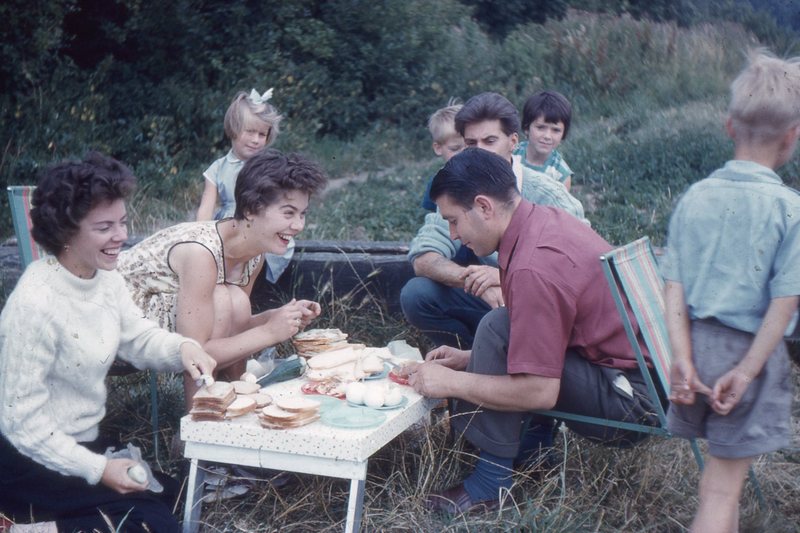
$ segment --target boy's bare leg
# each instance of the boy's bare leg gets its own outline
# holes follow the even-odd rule
[[[750,457],[741,459],[724,459],[711,456],[707,460],[700,480],[699,495],[700,502],[697,513],[691,527],[692,533],[734,533],[738,531],[739,507],[739,502],[747,472],[754,458]]]

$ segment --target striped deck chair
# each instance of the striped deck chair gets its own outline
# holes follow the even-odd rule
[[[30,215],[33,192],[36,186],[26,185],[8,186],[7,189],[14,228],[20,255],[20,262],[23,269],[31,263],[47,254],[33,239],[30,232],[32,225]],[[158,457],[159,444],[158,439],[158,405],[157,376],[155,372],[148,370],[150,385],[151,409],[151,423],[156,457]],[[139,371],[131,365],[119,359],[112,366],[108,374],[119,376]]]
[[[668,429],[664,401],[669,396],[670,386],[671,349],[665,318],[664,282],[651,247],[649,237],[643,237],[626,245],[619,247],[600,257],[604,273],[628,338],[636,356],[637,363],[647,385],[648,393],[659,420],[659,426],[651,426],[592,417],[557,411],[547,411],[540,413],[552,417],[636,431],[668,437],[672,436]],[[626,303],[632,312],[639,327],[639,332],[650,356],[654,372],[650,372],[635,330],[626,308]],[[751,467],[749,476],[759,502],[764,506],[764,498],[757,480]],[[699,468],[703,468],[703,458],[695,439],[688,439]]]
[[[21,265],[23,270],[33,261],[43,257],[45,253],[32,238],[30,232],[31,225],[30,212],[32,197],[35,186],[23,186],[8,186],[7,189],[10,209],[19,251]]]

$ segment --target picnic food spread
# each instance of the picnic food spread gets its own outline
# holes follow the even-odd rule
[[[297,335],[291,340],[299,355],[280,362],[271,373],[262,375],[247,372],[234,382],[208,382],[201,386],[193,398],[190,414],[193,421],[225,421],[254,412],[261,427],[282,430],[296,428],[321,420],[342,427],[360,428],[367,424],[373,424],[386,418],[364,414],[363,409],[370,411],[401,408],[409,402],[402,392],[402,387],[383,379],[391,375],[390,369],[399,365],[388,348],[369,347],[347,341],[348,335],[337,329],[311,329]],[[306,381],[298,387],[297,395],[274,398],[267,391],[270,384],[304,375]],[[336,416],[324,417],[324,410],[337,410]],[[324,402],[314,399],[310,395],[329,397],[329,401]],[[247,370],[256,370],[253,365]]]

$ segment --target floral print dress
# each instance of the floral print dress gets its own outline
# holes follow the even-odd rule
[[[120,254],[118,269],[126,282],[134,301],[149,319],[156,321],[162,327],[174,332],[176,327],[176,310],[177,296],[180,284],[179,276],[169,267],[169,253],[178,244],[193,242],[204,246],[213,256],[217,266],[217,284],[233,284],[239,286],[246,286],[259,267],[262,260],[262,254],[250,259],[244,267],[240,278],[235,280],[227,279],[225,268],[223,243],[217,226],[221,221],[204,221],[183,223],[163,229]]]

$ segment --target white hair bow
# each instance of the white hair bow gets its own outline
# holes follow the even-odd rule
[[[258,105],[264,104],[271,99],[273,92],[273,88],[270,88],[261,95],[254,89],[252,89],[250,94],[248,97],[252,102],[253,104]]]

